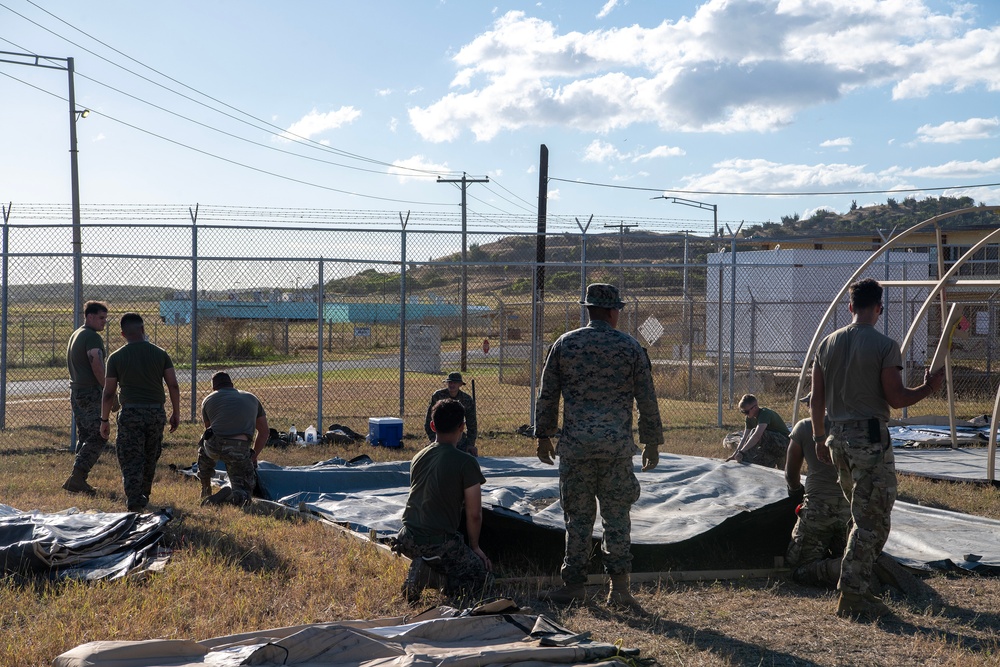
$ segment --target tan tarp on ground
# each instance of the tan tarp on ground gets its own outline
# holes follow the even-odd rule
[[[368,621],[351,621],[290,627],[211,639],[199,642],[180,640],[152,640],[137,642],[93,642],[79,646],[57,657],[53,667],[159,667],[263,665],[323,666],[406,667],[447,664],[451,667],[478,667],[484,665],[522,665],[531,667],[581,665],[609,659],[615,664],[615,656],[635,659],[638,651],[589,641],[589,633],[575,634],[543,616],[515,612],[458,616],[459,612],[447,607],[438,607],[409,620],[400,617]],[[505,601],[499,607],[517,608]]]

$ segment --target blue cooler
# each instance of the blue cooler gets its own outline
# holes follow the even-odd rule
[[[384,417],[382,418],[369,418],[369,430],[368,441],[374,446],[382,446],[392,448],[399,448],[403,447],[402,436],[403,438],[403,421],[399,418]]]

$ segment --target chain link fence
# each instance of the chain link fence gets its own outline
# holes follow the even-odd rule
[[[214,370],[230,370],[237,386],[261,397],[274,427],[343,424],[365,433],[369,416],[402,416],[406,433],[419,434],[429,398],[449,371],[461,370],[475,391],[481,432],[510,432],[528,423],[546,348],[557,336],[586,322],[581,296],[590,281],[618,284],[626,304],[618,325],[648,347],[663,413],[667,422],[716,426],[737,423],[736,405],[743,393],[755,393],[789,419],[801,367],[818,323],[841,287],[873,251],[872,246],[832,245],[761,249],[762,242],[640,232],[621,226],[616,233],[562,233],[544,236],[544,263],[537,262],[540,235],[514,231],[465,231],[431,229],[416,218],[367,228],[267,219],[207,208],[82,225],[82,299],[107,301],[111,308],[104,336],[109,352],[123,344],[117,321],[127,311],[142,315],[150,341],[171,353],[182,386],[181,417],[196,422]],[[0,426],[48,425],[61,429],[70,423],[65,346],[75,324],[71,227],[59,221],[21,222],[10,216],[3,226],[2,355]],[[971,327],[954,347],[954,389],[960,417],[989,412],[998,382],[997,287],[948,288],[948,302],[959,302]],[[936,277],[963,254],[952,247],[939,259],[935,246],[914,245],[896,249],[870,266],[865,275],[889,281],[880,328],[898,341],[910,330]],[[935,301],[917,326],[906,356],[908,382],[915,385],[940,336],[941,306]],[[989,245],[959,273],[996,280],[999,272],[997,245]],[[850,321],[845,299],[840,300],[823,334]],[[901,286],[890,281],[924,281]]]

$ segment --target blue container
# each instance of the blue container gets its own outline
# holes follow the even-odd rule
[[[367,440],[374,446],[382,446],[392,448],[399,448],[403,447],[402,437],[403,435],[403,421],[399,418],[384,417],[382,418],[369,418],[369,434]]]

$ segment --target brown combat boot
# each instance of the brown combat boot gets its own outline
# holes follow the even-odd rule
[[[75,467],[70,477],[66,480],[62,486],[63,489],[72,493],[84,493],[92,495],[97,492],[87,481],[88,473]]]
[[[836,613],[838,617],[865,620],[873,620],[892,614],[892,610],[879,598],[870,594],[861,594],[849,592],[841,592]]]
[[[543,600],[559,604],[570,604],[576,602],[582,603],[586,601],[586,591],[583,583],[576,584],[567,584],[559,588],[544,593],[539,597]]]
[[[621,575],[612,575],[610,579],[610,588],[607,600],[608,606],[633,612],[639,614],[645,614],[645,610],[641,606],[637,600],[633,597],[629,589],[630,585],[630,578],[629,574],[623,574]]]

